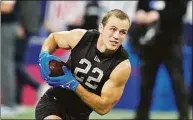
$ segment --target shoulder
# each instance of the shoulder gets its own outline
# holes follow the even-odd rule
[[[68,32],[70,32],[72,37],[74,37],[76,39],[81,40],[85,35],[86,37],[91,35],[92,36],[98,35],[99,33],[97,30],[93,29],[88,30],[82,29],[74,29],[70,31]]]
[[[70,35],[71,33],[71,37],[74,37],[78,39],[81,39],[87,31],[88,30],[82,29],[72,29],[74,30],[70,30],[69,33]]]
[[[131,65],[129,59],[124,60],[124,61],[121,62],[115,67],[114,70],[112,71],[112,74],[114,72],[116,73],[116,72],[120,72],[121,73],[121,72],[124,72],[125,73],[124,71],[128,71],[129,72],[131,70]],[[127,72],[126,73],[127,73]]]
[[[51,34],[58,37],[65,37],[73,39],[79,39],[88,31],[84,29],[72,29],[74,30],[64,31],[57,32],[51,33]]]
[[[79,41],[80,41],[87,31],[88,30],[82,29],[75,29],[68,31],[64,31],[52,33],[57,42],[61,44],[59,45],[63,47],[64,45],[64,43],[70,46],[71,49],[75,47]]]
[[[94,38],[96,38],[99,33],[97,30],[93,29],[88,30],[82,29],[73,29],[75,30],[71,30],[72,35],[69,35],[73,37],[72,39],[75,39],[73,40],[77,42],[73,42],[73,47],[71,48],[75,48],[75,46],[79,45],[79,46],[89,42],[92,42]]]
[[[74,34],[81,35],[83,36],[86,32],[87,33],[95,34],[100,33],[95,29],[88,29],[90,30],[82,29],[77,29],[79,28],[71,30],[69,32]]]
[[[86,33],[87,30],[85,29],[80,29],[79,28],[70,30],[71,32],[78,33],[84,33],[82,34]]]
[[[131,65],[129,59],[127,59],[123,61],[118,64],[111,73],[110,75],[110,79],[117,81],[121,82],[119,83],[126,82],[127,81],[130,75],[131,71]]]

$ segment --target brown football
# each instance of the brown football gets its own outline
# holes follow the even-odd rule
[[[49,76],[51,77],[55,77],[60,76],[65,74],[63,71],[62,67],[66,65],[65,64],[64,62],[59,62],[55,60],[53,60],[49,62],[49,67],[51,72]]]

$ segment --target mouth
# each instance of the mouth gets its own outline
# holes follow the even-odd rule
[[[119,42],[115,41],[110,41],[111,45],[114,46],[118,45]]]

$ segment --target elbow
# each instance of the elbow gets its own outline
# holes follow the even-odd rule
[[[110,102],[106,102],[102,104],[100,109],[97,111],[96,112],[100,115],[104,115],[108,113],[109,111],[110,113],[110,111],[118,100],[116,100],[112,103]]]
[[[51,39],[54,39],[54,34],[56,33],[50,33],[48,37]]]
[[[106,104],[100,105],[102,106],[104,107],[100,107],[102,108],[97,112],[99,115],[104,115],[108,113],[109,111],[110,113],[110,111],[118,100],[114,101],[113,103],[109,103],[109,102]]]
[[[101,110],[96,111],[99,115],[103,115],[107,114],[110,110],[110,107],[105,107],[103,108],[99,109]]]
[[[108,110],[101,110],[98,114],[102,116],[106,114],[110,111],[110,109]]]
[[[55,33],[51,33],[48,37],[48,40],[51,40],[53,44],[55,44],[56,46],[57,42],[54,36],[55,36]]]

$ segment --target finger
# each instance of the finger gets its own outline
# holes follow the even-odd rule
[[[49,71],[50,73],[49,69],[49,67],[48,63],[49,65],[48,61],[46,64],[46,60],[50,55],[48,53],[43,51],[43,52],[40,53],[39,62],[39,66],[41,74],[43,79],[46,80],[47,76],[49,76]]]
[[[44,80],[46,80],[47,76],[46,78],[46,74],[43,69],[41,65],[42,64],[39,64],[39,68],[41,73],[41,75]]]
[[[45,80],[47,80],[47,78],[48,78],[50,73],[51,73],[49,69],[49,63],[45,61],[47,61],[45,58],[41,60],[43,61],[40,62],[41,71],[43,75]]]
[[[39,64],[39,69],[41,73],[42,78],[45,79],[45,74],[42,67],[41,62],[42,64],[42,58],[43,58],[45,54],[41,53],[40,56],[38,63],[39,62],[38,66]]]
[[[62,85],[66,83],[66,81],[64,80],[56,80],[58,81],[48,79],[47,83],[51,84],[49,85],[54,85],[54,86],[58,85]]]
[[[41,73],[42,78],[44,79],[45,77],[42,70],[41,60],[39,58],[39,65],[38,63],[39,69]]]
[[[47,57],[43,59],[41,64],[45,74],[48,75],[51,73],[49,66],[49,57]]]
[[[46,78],[45,77],[42,71],[41,64],[39,64],[39,68],[41,75],[42,79]]]
[[[54,82],[54,81],[58,82],[57,81],[65,80],[64,75],[63,76],[53,77],[48,77],[48,79]]]
[[[62,66],[62,67],[64,74],[67,74],[65,75],[70,74],[71,74],[71,73],[66,66]]]
[[[39,63],[41,64],[42,72],[43,70],[45,75],[48,74],[49,76],[50,72],[49,67],[49,63],[48,59],[50,55],[45,52],[42,52],[40,55]]]

